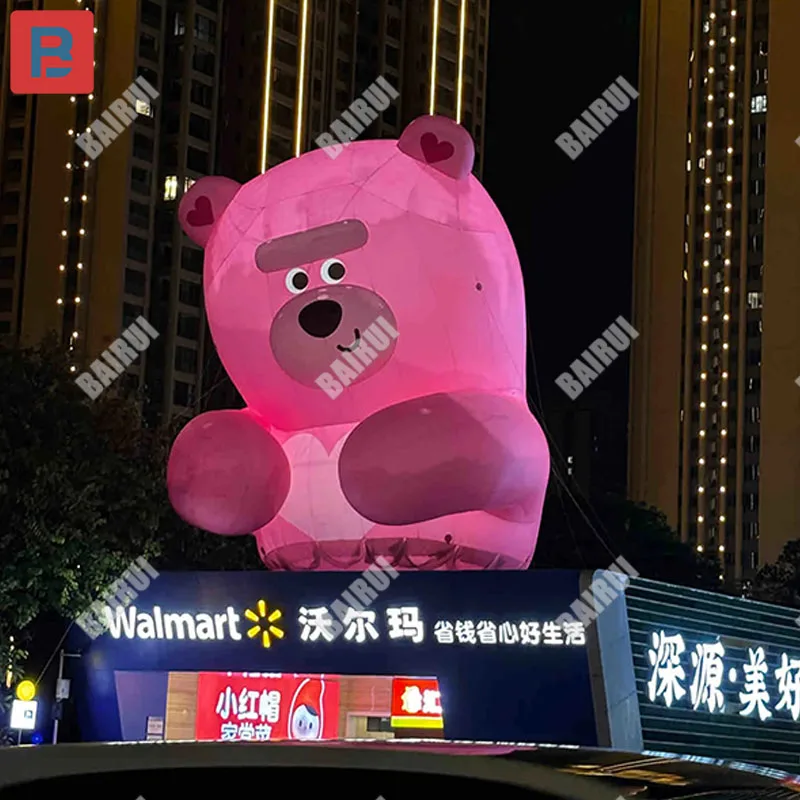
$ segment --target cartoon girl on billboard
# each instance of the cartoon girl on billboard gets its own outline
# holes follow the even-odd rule
[[[320,679],[305,678],[300,684],[294,694],[289,711],[289,720],[288,733],[289,739],[306,740],[318,740],[322,738],[324,727],[323,699],[325,691],[325,681]]]

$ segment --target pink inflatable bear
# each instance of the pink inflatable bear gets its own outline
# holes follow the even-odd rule
[[[204,290],[210,329],[223,364],[247,404],[243,410],[214,411],[197,416],[180,432],[170,456],[167,479],[171,502],[181,517],[198,527],[222,535],[255,534],[262,560],[269,568],[289,570],[362,570],[381,555],[398,569],[522,569],[530,563],[536,543],[549,470],[549,455],[544,435],[525,402],[526,328],[521,270],[511,237],[496,206],[472,174],[475,147],[467,131],[448,118],[427,115],[409,124],[399,140],[354,142],[334,159],[320,149],[281,164],[243,186],[223,177],[201,178],[181,200],[179,215],[186,234],[205,249]]]

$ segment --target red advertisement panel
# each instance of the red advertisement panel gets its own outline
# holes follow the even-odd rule
[[[199,673],[195,730],[196,739],[208,741],[229,740],[258,741],[295,739],[306,740],[338,738],[339,733],[339,708],[340,688],[338,678],[315,675],[277,674],[264,675],[244,673]]]
[[[394,677],[392,686],[391,727],[430,728],[444,728],[443,715],[438,679],[433,678],[404,678]]]

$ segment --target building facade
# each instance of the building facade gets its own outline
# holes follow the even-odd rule
[[[362,138],[396,137],[408,121],[423,113],[442,113],[460,120],[476,139],[476,173],[482,167],[489,0],[140,0],[3,0],[3,81],[0,93],[0,335],[31,345],[53,330],[71,350],[74,371],[80,372],[141,313],[160,333],[159,339],[127,370],[126,383],[144,394],[148,416],[154,423],[215,406],[228,407],[238,399],[216,357],[203,315],[202,252],[183,235],[177,220],[177,206],[184,191],[200,176],[216,172],[243,181],[316,146],[313,141],[381,74],[401,93]],[[8,16],[15,10],[79,10],[94,12],[96,31],[96,80],[94,93],[87,96],[16,96],[9,92]],[[141,74],[161,95],[138,109],[138,119],[93,161],[76,145],[75,139]]]
[[[632,358],[629,476],[630,496],[661,508],[687,541],[699,549],[720,554],[721,580],[732,587],[745,584],[761,566],[776,559],[786,541],[800,536],[800,391],[794,380],[800,375],[800,274],[795,263],[800,237],[797,223],[800,115],[791,87],[800,56],[792,34],[800,24],[800,5],[782,0],[677,0],[668,4],[644,0],[642,7],[639,139],[634,264],[634,324],[642,334]]]
[[[84,621],[71,627],[67,668],[75,700],[65,716],[77,712],[83,741],[293,739],[290,722],[301,682],[317,687],[309,699],[323,718],[318,737],[399,738],[405,734],[461,741],[538,743],[689,754],[699,758],[736,760],[797,773],[800,744],[800,711],[795,680],[800,670],[797,610],[628,576],[620,572],[567,570],[403,572],[397,581],[373,566],[367,578],[384,577],[367,608],[355,608],[355,584],[343,591],[350,574],[333,572],[164,572],[138,596],[98,610],[106,626],[93,631]],[[244,700],[238,710],[225,704],[228,695],[243,696],[272,697],[272,716],[251,714]],[[403,711],[398,694],[408,691],[437,701],[425,711],[422,703]],[[343,615],[338,631],[325,623],[324,611]]]

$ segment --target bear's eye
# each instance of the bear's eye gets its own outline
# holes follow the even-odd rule
[[[305,271],[299,268],[294,268],[286,275],[286,286],[289,291],[294,294],[298,294],[305,290],[309,284],[309,276]]]
[[[334,284],[338,283],[344,278],[346,270],[344,264],[337,259],[328,259],[322,264],[321,271],[321,276],[324,281],[329,284]]]

